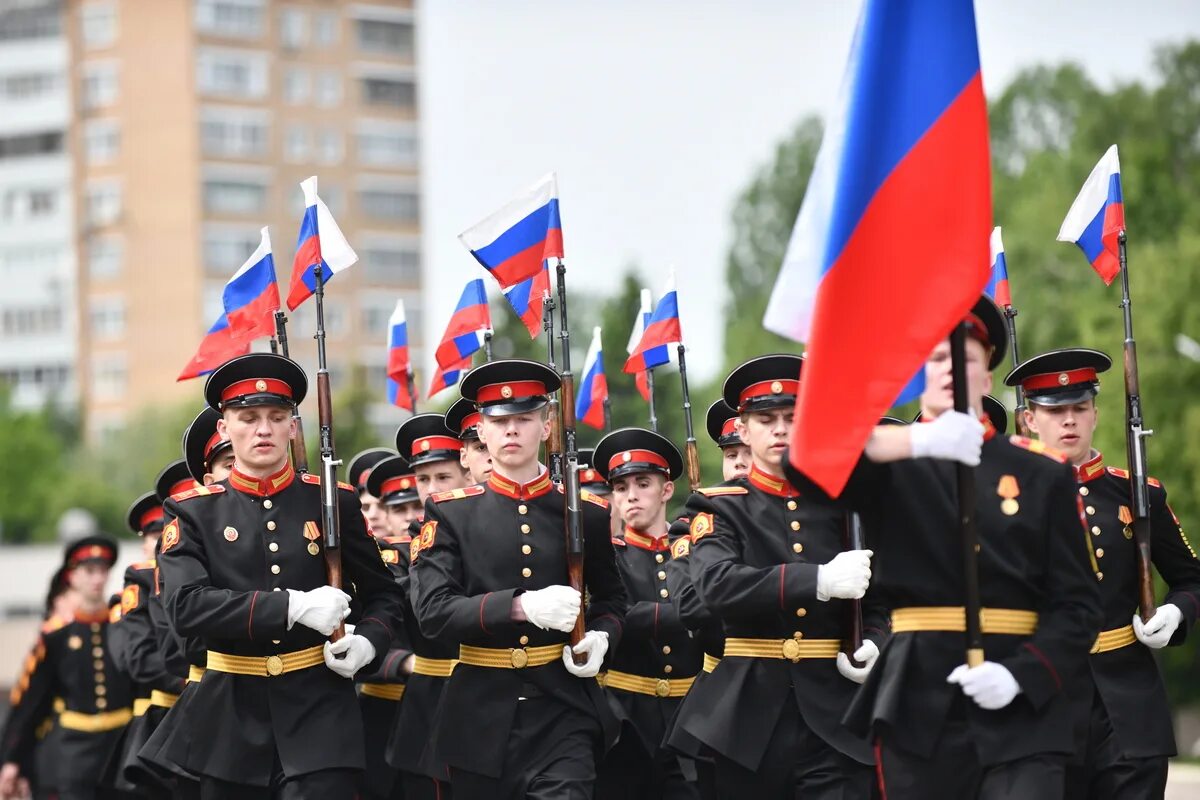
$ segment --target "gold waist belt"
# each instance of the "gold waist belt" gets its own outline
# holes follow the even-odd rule
[[[399,701],[402,697],[405,690],[405,685],[399,684],[364,683],[360,686],[362,695],[392,701]]]
[[[413,674],[437,677],[449,677],[451,674],[456,661],[452,659],[438,659],[426,658],[414,655]]]
[[[1103,631],[1098,635],[1090,651],[1092,654],[1108,652],[1134,644],[1137,640],[1131,624],[1120,628]]]
[[[190,665],[187,678],[187,682],[198,682],[203,678],[206,668],[193,665]]]
[[[816,658],[835,658],[842,647],[839,639],[766,639],[726,638],[724,653],[725,657],[736,656],[745,657],[789,660],[794,663],[803,659]]]
[[[891,612],[892,633],[929,631],[966,632],[966,613],[963,606],[948,607],[913,607],[896,609]],[[983,634],[1032,635],[1037,627],[1038,615],[1035,611],[995,608],[983,608],[980,615]]]
[[[103,732],[119,728],[129,723],[133,716],[132,708],[123,708],[115,710],[93,714],[64,710],[60,714],[58,720],[60,726],[65,729],[93,733]]]
[[[312,667],[324,663],[323,645],[317,645],[299,651],[269,656],[238,656],[209,651],[207,655],[207,669],[219,672],[262,677],[271,677]]]
[[[179,700],[179,695],[166,692],[159,690],[153,690],[149,699],[150,705],[166,708],[170,708]]]
[[[703,663],[703,671],[710,673],[714,671],[716,667],[720,662],[720,658],[715,657],[705,653]]]
[[[135,698],[133,702],[132,711],[132,717],[138,717],[143,716],[150,707],[151,703],[149,698]]]
[[[519,669],[546,665],[562,657],[564,645],[558,644],[528,648],[485,648],[460,645],[459,662],[473,666],[506,669]]]
[[[672,697],[681,697],[687,694],[694,681],[693,677],[674,679],[658,679],[610,670],[604,674],[602,684],[607,687],[661,698]]]

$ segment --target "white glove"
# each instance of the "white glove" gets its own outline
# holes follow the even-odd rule
[[[969,414],[948,410],[931,422],[909,425],[911,454],[913,458],[926,457],[953,460],[972,466],[979,465],[984,432],[984,427],[975,416],[973,410]]]
[[[863,643],[853,654],[854,660],[862,664],[862,667],[855,667],[845,653],[839,652],[837,658],[837,667],[840,674],[844,677],[861,685],[867,677],[879,655],[879,650],[873,641],[864,639]]]
[[[1154,649],[1161,649],[1167,645],[1178,627],[1182,619],[1182,612],[1175,604],[1164,604],[1158,608],[1154,615],[1144,624],[1136,612],[1133,617],[1133,629],[1138,640],[1148,647]]]
[[[526,592],[519,597],[526,619],[542,630],[556,630],[562,632],[571,632],[579,615],[581,600],[580,593],[572,587],[563,585],[554,585],[543,589]]]
[[[958,683],[965,694],[973,699],[978,706],[986,710],[998,710],[1008,706],[1017,695],[1021,692],[1021,688],[1012,674],[1007,668],[996,662],[986,661],[977,667],[971,668],[964,664],[957,667],[947,678],[947,683]]]
[[[586,653],[588,657],[586,662],[582,665],[575,665],[572,655],[572,647],[564,646],[563,655],[563,662],[569,672],[577,677],[586,678],[594,678],[599,672],[608,647],[608,633],[600,631],[587,631],[582,639],[573,649],[574,653]]]
[[[366,637],[355,634],[349,634],[334,642],[325,642],[324,647],[324,660],[327,667],[339,675],[347,679],[352,678],[357,671],[368,664],[374,659],[376,651],[373,645]]]
[[[342,591],[327,585],[305,592],[288,588],[289,600],[287,618],[287,626],[289,630],[298,623],[314,630],[326,636],[330,635],[350,613],[349,603],[351,597]]]
[[[851,599],[861,599],[867,589],[871,575],[870,562],[873,550],[850,550],[838,553],[831,561],[818,567],[816,595],[818,600],[827,602],[830,598]]]

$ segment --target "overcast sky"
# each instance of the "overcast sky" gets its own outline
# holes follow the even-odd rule
[[[572,298],[611,292],[626,264],[639,264],[647,286],[657,295],[670,265],[677,266],[683,329],[691,371],[708,378],[720,364],[725,253],[731,238],[730,212],[738,194],[798,120],[810,113],[825,113],[835,97],[861,4],[855,0],[676,0],[418,0],[423,161],[426,343],[438,338],[465,281],[483,272],[455,237],[547,171],[557,171]],[[1116,0],[980,0],[976,3],[984,84],[989,94],[998,93],[1020,69],[1033,64],[1078,61],[1103,87],[1149,75],[1154,46],[1200,35],[1200,2],[1180,0],[1133,3]],[[608,374],[619,373],[628,331],[606,332]]]

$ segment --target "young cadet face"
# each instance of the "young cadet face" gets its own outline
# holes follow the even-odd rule
[[[611,500],[627,526],[638,532],[648,531],[657,524],[665,521],[665,505],[674,494],[674,484],[661,475],[652,473],[637,473],[615,479],[612,483],[613,492]]]
[[[939,342],[925,363],[925,389],[920,399],[922,412],[925,416],[934,417],[953,408],[953,391],[949,340]],[[990,352],[976,339],[967,338],[965,349],[966,357],[966,375],[969,404],[982,418],[982,397],[990,392],[993,378],[987,367]]]
[[[743,444],[722,447],[722,470],[723,480],[727,481],[739,477],[743,477],[749,473],[752,460],[750,448]]]
[[[159,530],[141,535],[141,544],[144,560],[154,559],[156,546],[162,532],[160,528]]]
[[[480,440],[485,444],[494,465],[499,465],[508,471],[526,468],[537,460],[541,443],[549,438],[550,420],[543,409],[524,413],[495,417],[483,416],[479,425]]]
[[[73,590],[78,594],[79,600],[84,606],[95,606],[104,603],[104,591],[109,575],[110,568],[102,562],[90,562],[71,569],[69,573],[68,582]]]
[[[407,530],[410,522],[420,519],[423,506],[420,502],[415,501],[398,505],[387,507],[387,517],[388,529],[395,535],[399,535]],[[380,532],[371,530],[376,536],[389,535],[387,530]]]
[[[365,491],[360,491],[359,496],[363,514],[367,521],[370,530],[374,532],[378,530],[383,532],[375,535],[388,535],[388,525],[386,511],[378,499]]]
[[[231,441],[232,449],[238,469],[252,476],[265,477],[283,468],[288,458],[288,443],[295,434],[295,425],[290,408],[283,406],[255,406],[251,407],[227,409],[218,423],[218,431]]]
[[[1024,415],[1029,428],[1043,443],[1067,456],[1073,465],[1079,465],[1087,461],[1090,455],[1094,433],[1098,420],[1098,412],[1093,398],[1080,403],[1061,406],[1045,406],[1030,402]]]
[[[745,413],[735,423],[738,434],[750,451],[752,462],[765,470],[776,474],[782,467],[782,456],[787,447],[794,416],[794,408],[788,407],[770,409]]]
[[[203,482],[205,486],[224,480],[229,477],[235,462],[234,454],[232,449],[226,449],[214,459],[209,468],[209,472],[205,473]]]
[[[422,505],[429,495],[458,488],[462,488],[468,485],[468,476],[466,471],[460,464],[450,460],[444,460],[424,464],[414,467],[419,497]]]
[[[460,451],[460,464],[469,474],[470,480],[476,483],[485,483],[492,473],[492,460],[486,444],[479,440],[469,440],[464,442]]]

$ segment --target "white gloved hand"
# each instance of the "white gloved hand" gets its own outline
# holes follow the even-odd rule
[[[331,586],[325,585],[309,591],[289,590],[289,600],[287,618],[287,626],[289,630],[298,623],[312,629],[325,636],[330,635],[349,614],[350,596],[344,592]]]
[[[974,467],[979,464],[985,426],[974,416],[974,409],[968,414],[950,410],[945,412],[931,422],[908,425],[912,458],[927,457],[957,461]]]
[[[518,597],[527,621],[544,630],[556,630],[562,632],[571,632],[579,615],[581,600],[580,593],[572,587],[563,585],[554,585],[543,589],[526,592]]]
[[[868,587],[871,575],[870,562],[873,550],[851,550],[838,553],[831,561],[818,567],[816,594],[818,600],[827,602],[830,598],[849,599],[861,599]]]
[[[586,678],[594,678],[599,672],[608,647],[608,633],[600,631],[587,631],[582,639],[573,649],[574,653],[586,653],[588,657],[586,662],[582,665],[575,665],[572,655],[572,647],[564,646],[563,655],[563,662],[569,672],[577,677]]]
[[[853,654],[853,659],[864,666],[856,667],[844,653],[840,652],[837,657],[837,667],[840,674],[844,677],[861,685],[867,677],[879,655],[879,650],[873,641],[864,639],[863,643]]]
[[[1169,642],[1182,620],[1182,612],[1175,604],[1164,604],[1158,608],[1156,612],[1147,622],[1142,622],[1139,615],[1135,613],[1133,617],[1133,626],[1135,637],[1145,645],[1153,649],[1160,649],[1166,646]]]
[[[977,705],[986,710],[998,710],[1008,706],[1017,695],[1021,693],[1021,688],[1012,674],[1007,668],[996,662],[986,661],[977,667],[971,668],[964,664],[957,667],[947,678],[947,683],[958,683],[966,695],[972,698]]]
[[[344,636],[336,642],[325,642],[324,647],[324,660],[327,667],[339,675],[347,679],[352,678],[357,671],[373,661],[376,653],[374,645],[365,637],[357,634],[349,634]]]

